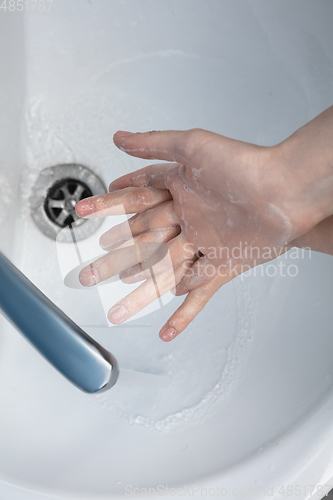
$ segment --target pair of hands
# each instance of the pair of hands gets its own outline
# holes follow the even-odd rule
[[[297,180],[295,161],[286,142],[268,148],[242,142],[200,129],[184,131],[168,131],[131,134],[119,131],[114,136],[114,144],[126,153],[136,157],[164,161],[122,176],[111,183],[107,194],[84,199],[75,206],[79,217],[99,217],[121,213],[136,214],[127,221],[112,228],[101,237],[100,244],[108,253],[82,270],[79,277],[84,286],[93,286],[119,273],[123,282],[132,283],[144,280],[142,284],[110,309],[108,317],[112,323],[119,324],[136,314],[156,298],[156,285],[161,294],[171,290],[177,295],[187,295],[184,301],[162,328],[159,335],[162,340],[170,341],[186,328],[220,287],[249,268],[272,259],[293,246],[306,247],[333,254],[333,216],[327,217],[319,210],[309,210],[307,183]],[[171,269],[162,258],[154,267],[154,278],[150,273],[152,261],[157,262],[155,253],[161,243],[165,244],[172,262]]]

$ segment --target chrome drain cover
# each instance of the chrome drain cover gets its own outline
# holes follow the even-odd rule
[[[103,182],[96,174],[86,167],[75,164],[65,164],[47,168],[41,171],[34,187],[30,201],[32,218],[40,230],[51,239],[66,242],[72,242],[72,235],[69,227],[75,227],[75,236],[78,241],[86,238],[95,232],[102,223],[102,219],[84,219],[80,218],[76,215],[75,208],[76,203],[85,198],[106,193],[106,188]]]
[[[80,219],[76,214],[75,209],[76,203],[81,200],[94,195],[87,185],[78,179],[65,178],[61,180],[52,187],[50,189],[45,201],[45,211],[50,220],[62,228],[66,227],[70,224],[77,225],[84,223],[85,219]]]

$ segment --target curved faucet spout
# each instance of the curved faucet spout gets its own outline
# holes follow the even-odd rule
[[[0,252],[0,308],[4,314],[16,327],[52,365],[62,373],[65,377],[82,390],[89,393],[104,391],[112,387],[117,381],[119,372],[117,360],[111,354],[90,337],[52,302]]]

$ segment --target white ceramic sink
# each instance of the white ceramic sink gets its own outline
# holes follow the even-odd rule
[[[264,145],[276,144],[333,103],[333,3],[322,0],[239,1],[211,0],[57,0],[45,2],[47,11],[40,11],[38,1],[34,12],[0,11],[0,247],[35,284],[88,333],[116,356],[120,366],[120,379],[112,389],[99,395],[86,395],[67,382],[0,316],[0,500],[76,499],[97,500],[133,496],[153,487],[148,497],[177,496],[242,496],[251,499],[268,498],[273,487],[274,498],[291,498],[311,498],[319,486],[329,484],[333,474],[333,310],[332,305],[333,257],[313,252],[291,252],[280,259],[293,276],[273,276],[275,267],[265,268],[234,280],[221,289],[187,330],[169,345],[158,339],[158,329],[183,299],[167,297],[163,307],[118,327],[108,327],[98,290],[69,288],[64,285],[55,242],[42,235],[30,217],[29,199],[40,170],[57,164],[76,163],[90,167],[108,184],[121,174],[141,167],[148,162],[131,158],[114,148],[111,137],[117,129],[133,130],[206,128],[235,138]],[[97,252],[98,233],[81,244]],[[105,220],[99,234],[112,222]]]

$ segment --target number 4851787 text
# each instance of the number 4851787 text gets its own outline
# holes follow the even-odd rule
[[[36,10],[43,11],[50,11],[53,1],[54,0],[0,0],[0,10],[12,12],[15,11],[32,11]]]

